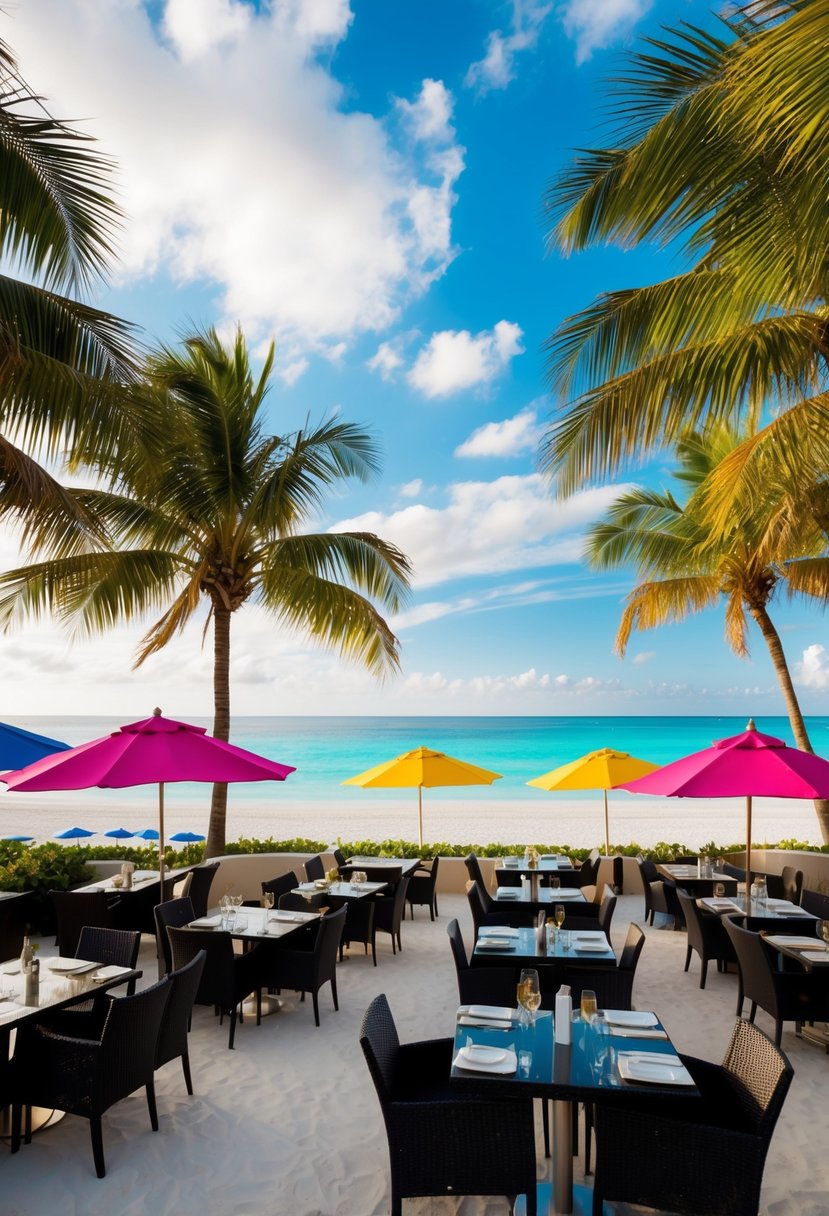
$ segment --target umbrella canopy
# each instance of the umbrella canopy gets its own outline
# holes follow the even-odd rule
[[[372,768],[343,782],[344,785],[356,785],[365,788],[418,788],[419,845],[423,845],[422,812],[422,787],[489,785],[501,778],[501,775],[425,747],[419,747]]]
[[[205,728],[166,719],[157,708],[150,718],[126,725],[109,735],[41,760],[25,768],[1,777],[12,791],[37,791],[79,789],[92,787],[119,788],[154,783],[159,785],[159,862],[161,883],[164,878],[164,784],[168,782],[253,782],[267,780],[284,780],[294,769],[207,735]]]
[[[1,838],[4,840],[14,842],[29,842],[34,840],[35,838],[29,835],[23,834],[16,834],[12,835],[8,835]]]
[[[150,841],[157,841],[161,838],[158,829],[148,828],[137,832],[133,835],[138,838]]]
[[[626,753],[603,747],[527,782],[528,785],[550,791],[598,789],[603,791],[606,853],[610,853],[607,791],[625,782],[654,771],[658,766],[650,762],[633,757]]]
[[[170,842],[191,843],[204,841],[207,837],[203,834],[186,831],[174,834],[170,838]]]
[[[55,839],[62,840],[77,840],[90,837],[97,833],[77,826],[75,826],[55,834]]]
[[[742,796],[746,798],[746,869],[750,881],[752,798],[757,795],[772,797],[809,799],[829,797],[829,761],[818,756],[789,746],[782,740],[760,733],[751,719],[745,731],[738,735],[717,741],[710,747],[673,762],[644,777],[620,783],[621,787],[634,792],[662,794],[674,797],[721,797]]]
[[[51,754],[68,750],[68,744],[4,723],[0,723],[0,770],[18,769]]]
[[[116,828],[103,833],[106,838],[123,839],[133,838],[136,834],[123,828]]]

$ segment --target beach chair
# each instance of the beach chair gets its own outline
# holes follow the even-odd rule
[[[192,1011],[207,956],[200,950],[189,962],[180,968],[169,973],[170,996],[161,1021],[156,1049],[155,1070],[180,1057],[188,1095],[193,1095],[189,1055],[188,1038]]]

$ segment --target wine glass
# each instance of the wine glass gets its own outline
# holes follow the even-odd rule
[[[269,912],[273,909],[275,900],[274,891],[266,890],[262,892],[261,905],[263,909],[263,925],[262,932],[267,934],[268,928],[268,920]]]
[[[556,904],[554,911],[554,918],[556,926],[560,931],[565,921],[565,908],[563,904]]]
[[[550,880],[550,884],[551,890],[556,891],[560,889],[561,885],[561,879],[557,876],[552,876]]]
[[[222,926],[226,928],[228,914],[230,906],[230,897],[228,893],[225,893],[220,897],[219,904],[222,921]]]
[[[829,920],[825,919],[821,919],[818,923],[818,930],[822,939],[826,945],[826,948],[829,949]]]
[[[519,1006],[524,1013],[522,1020],[531,1025],[534,1021],[535,1013],[541,1005],[541,997],[539,983],[539,978],[537,970],[528,968],[521,971],[517,991],[517,998]]]
[[[594,1022],[598,1010],[596,992],[593,990],[587,989],[583,989],[581,994],[580,1009],[581,1019],[591,1024]]]

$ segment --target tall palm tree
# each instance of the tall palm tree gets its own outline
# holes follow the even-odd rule
[[[63,516],[65,526],[82,528],[90,524],[58,483],[24,450],[35,448],[53,456],[67,445],[87,450],[110,450],[126,415],[113,407],[112,389],[134,376],[132,326],[71,297],[103,276],[111,259],[120,212],[111,194],[113,163],[94,148],[92,139],[65,122],[55,119],[19,74],[11,50],[0,40],[0,252],[7,265],[25,275],[0,274],[0,511],[24,516],[33,504],[48,503],[48,509]]]
[[[829,600],[829,559],[825,555],[825,536],[812,515],[804,513],[774,530],[762,513],[733,518],[729,533],[712,537],[705,511],[705,497],[711,474],[740,443],[741,435],[722,425],[706,434],[688,434],[677,446],[678,470],[675,475],[692,490],[683,504],[669,492],[634,489],[621,495],[588,534],[587,555],[594,566],[606,569],[634,563],[640,581],[627,598],[616,639],[616,650],[624,656],[632,630],[644,630],[685,618],[725,600],[725,640],[741,658],[748,654],[747,630],[749,617],[755,621],[768,649],[798,748],[813,751],[779,635],[768,609],[776,593],[782,589],[791,597],[816,597],[825,605]],[[829,842],[829,800],[815,803],[823,839]]]
[[[226,348],[212,329],[190,336],[180,349],[160,348],[148,360],[145,382],[134,394],[147,421],[146,434],[107,468],[109,488],[70,491],[78,506],[96,519],[109,540],[106,549],[80,548],[75,537],[43,529],[35,539],[42,560],[0,576],[0,619],[8,625],[22,614],[51,610],[91,632],[162,609],[140,643],[136,665],[165,647],[205,605],[213,637],[214,735],[227,741],[230,729],[230,644],[232,616],[250,601],[259,604],[285,626],[303,631],[381,674],[398,666],[398,642],[373,602],[394,611],[408,587],[409,563],[400,551],[371,533],[302,532],[321,507],[325,492],[347,477],[367,478],[377,467],[376,448],[365,430],[341,420],[328,420],[286,436],[265,433],[264,404],[274,357],[272,346],[258,378],[254,379],[241,332]],[[216,785],[213,792],[206,855],[220,854],[225,846],[227,786]]]
[[[789,4],[753,4],[722,25],[722,35],[687,26],[647,43],[626,74],[612,83],[617,99],[612,145],[580,153],[552,186],[546,202],[554,225],[549,241],[567,253],[608,240],[623,245],[679,243],[690,269],[654,286],[606,294],[562,324],[549,342],[552,384],[567,403],[545,438],[541,459],[567,493],[587,479],[609,475],[625,461],[643,458],[707,421],[754,421],[772,405],[779,415],[794,406],[813,436],[813,461],[829,469],[829,406],[826,399],[829,320],[829,218],[819,166],[829,159],[829,94],[824,32],[829,21],[829,0],[797,0]]]

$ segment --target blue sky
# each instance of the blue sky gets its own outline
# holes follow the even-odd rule
[[[546,392],[542,343],[559,322],[603,291],[669,275],[679,266],[666,252],[601,249],[566,260],[545,253],[541,202],[547,185],[574,146],[600,142],[604,81],[636,37],[680,20],[711,21],[705,4],[637,0],[418,0],[259,0],[20,0],[0,21],[25,76],[60,116],[78,118],[116,159],[125,218],[118,265],[94,302],[144,326],[148,339],[171,340],[194,325],[243,326],[252,350],[277,340],[278,358],[270,404],[275,432],[336,411],[373,429],[385,455],[382,477],[332,500],[320,527],[368,526],[409,552],[417,571],[410,605],[394,623],[402,642],[403,672],[383,685],[296,637],[282,635],[254,608],[234,624],[233,708],[236,713],[464,713],[555,714],[783,712],[762,642],[753,636],[751,663],[736,660],[723,644],[720,612],[635,638],[624,663],[613,655],[613,638],[630,574],[595,575],[580,560],[583,533],[625,481],[666,482],[667,460],[558,503],[536,471],[537,436],[555,404]],[[205,713],[210,704],[210,659],[197,628],[131,675],[138,626],[87,643],[41,621],[3,643],[4,713],[137,712],[159,701],[169,713]],[[806,709],[826,713],[829,665],[821,613],[780,602],[775,612]],[[13,538],[4,537],[0,557],[15,561]]]

